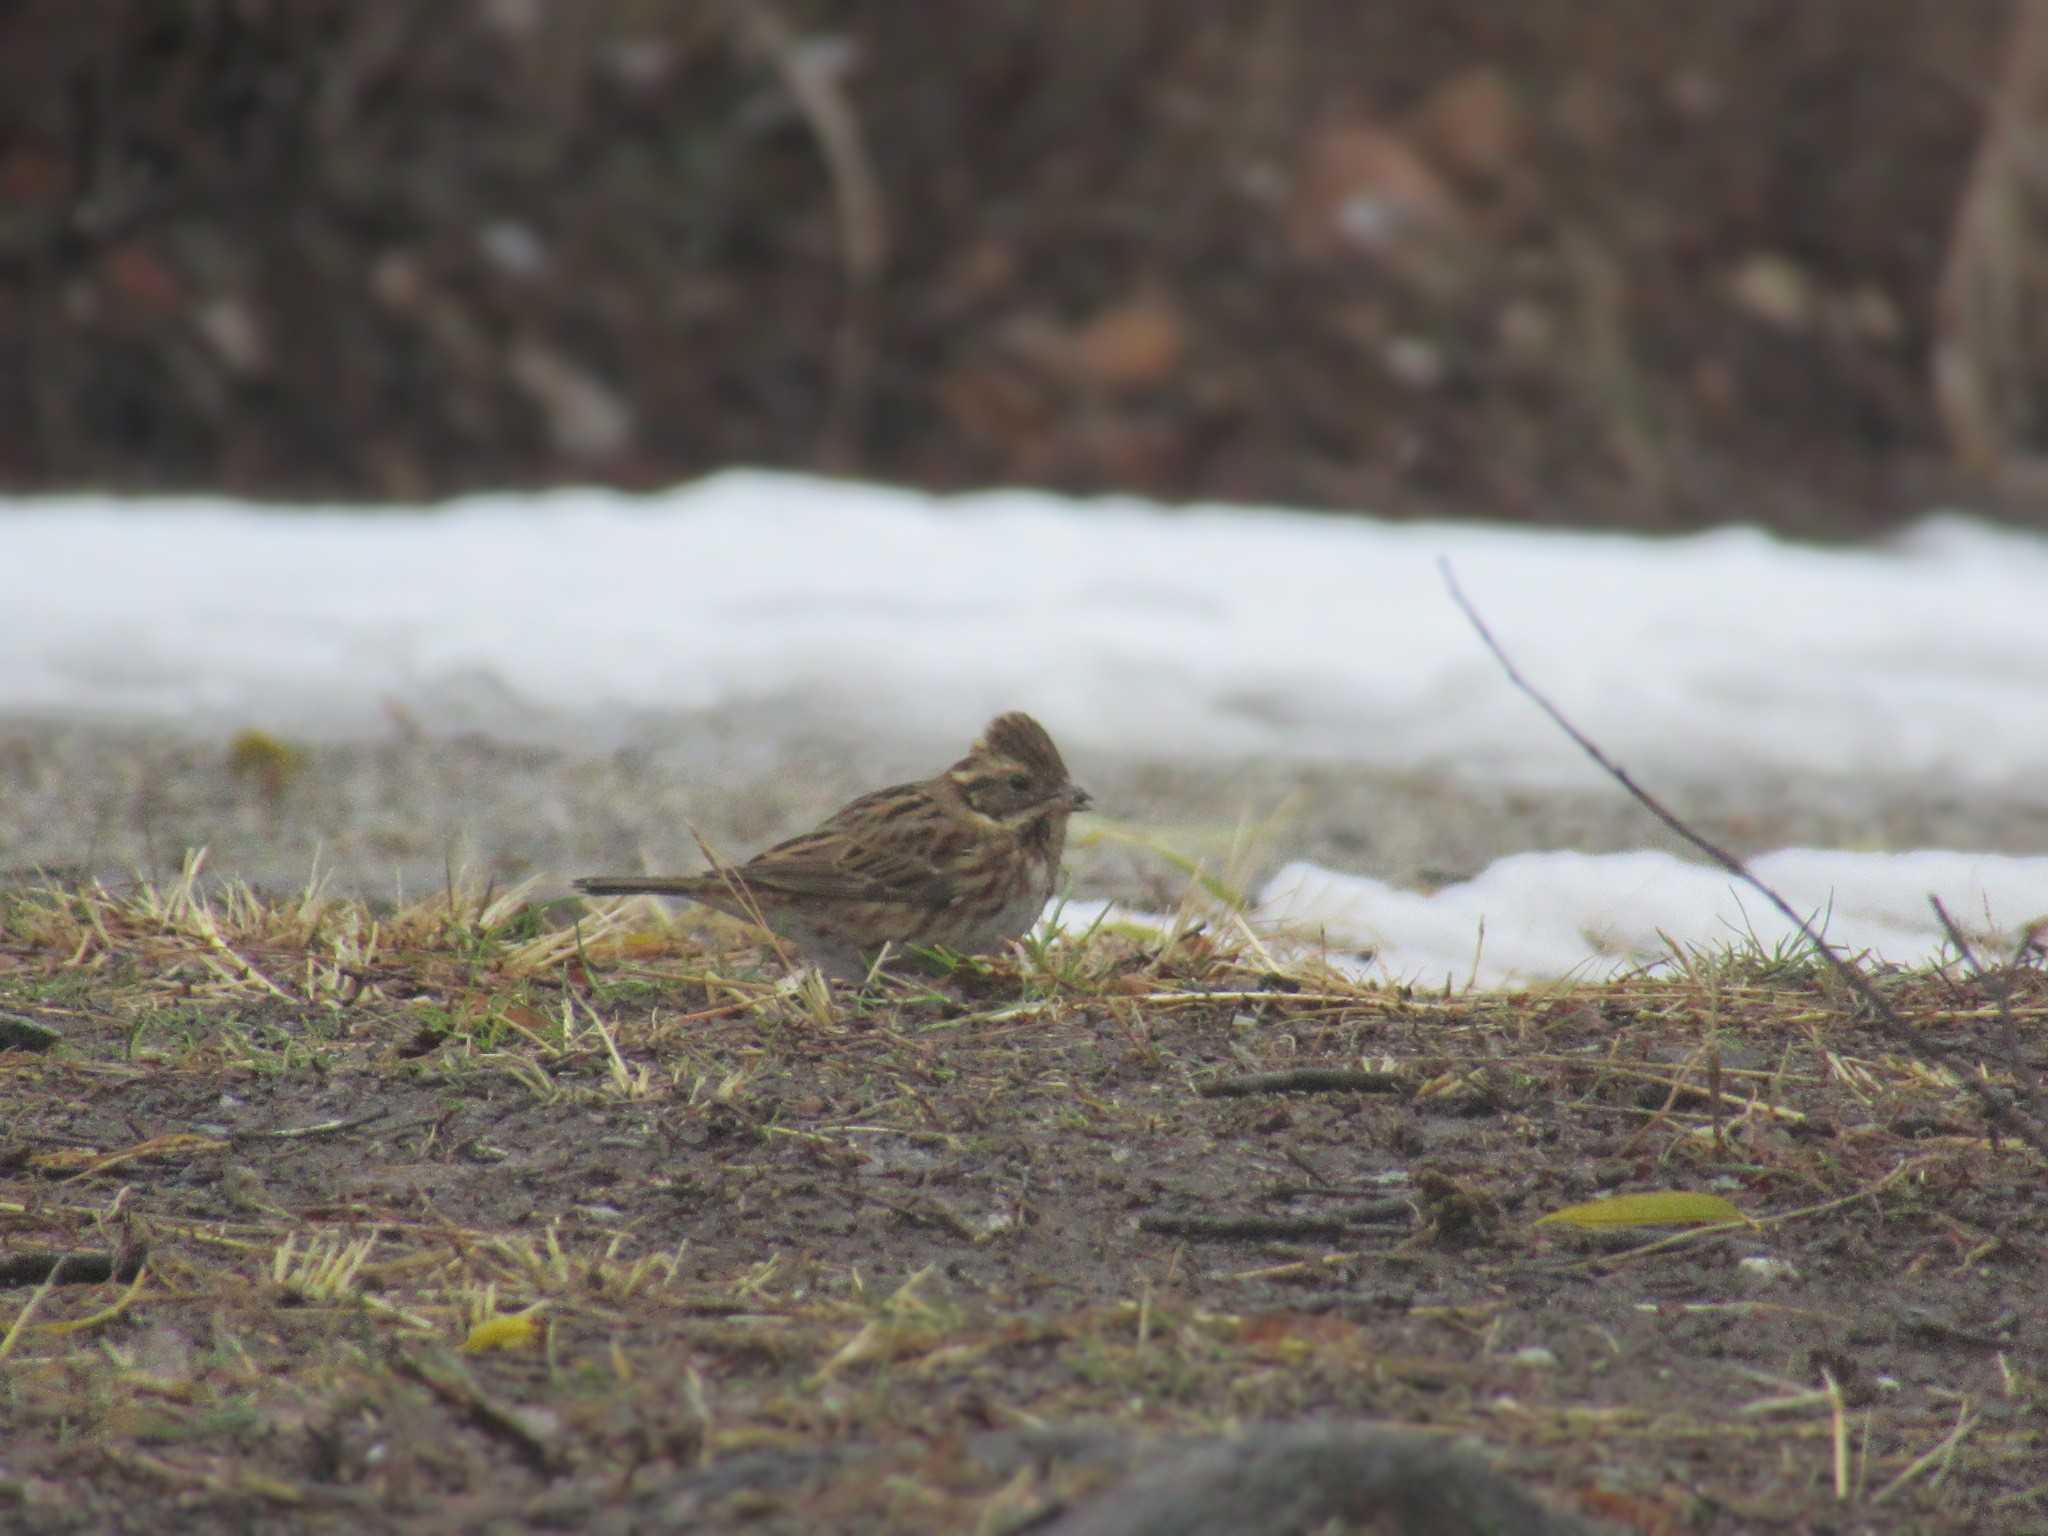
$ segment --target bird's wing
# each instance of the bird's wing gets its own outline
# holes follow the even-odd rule
[[[921,906],[941,906],[952,898],[953,882],[929,859],[914,851],[914,841],[897,842],[890,839],[931,810],[912,797],[922,798],[919,786],[905,785],[877,791],[852,802],[817,828],[764,851],[735,872],[745,884],[776,893],[803,898],[879,901]],[[899,805],[905,808],[899,817],[886,814]]]

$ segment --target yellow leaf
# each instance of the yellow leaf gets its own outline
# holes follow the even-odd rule
[[[308,759],[302,749],[259,729],[247,729],[236,734],[228,745],[228,767],[236,776],[253,780],[265,797],[275,803],[303,772]]]
[[[1541,1217],[1536,1225],[1560,1224],[1585,1229],[1643,1226],[1697,1226],[1747,1220],[1743,1212],[1727,1198],[1678,1190],[1618,1195],[1567,1207]]]
[[[542,1319],[536,1311],[531,1311],[513,1315],[497,1316],[484,1320],[473,1327],[461,1347],[464,1352],[478,1353],[493,1350],[507,1350],[532,1347],[538,1342],[542,1328]]]

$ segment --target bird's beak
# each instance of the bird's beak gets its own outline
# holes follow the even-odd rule
[[[1070,810],[1078,811],[1086,808],[1091,804],[1092,798],[1088,791],[1078,786],[1069,785],[1067,791],[1067,799]]]

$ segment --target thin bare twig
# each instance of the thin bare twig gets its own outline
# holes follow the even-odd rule
[[[494,1400],[457,1368],[437,1363],[432,1365],[409,1354],[397,1354],[391,1362],[394,1371],[422,1386],[453,1408],[465,1413],[478,1428],[504,1442],[529,1469],[545,1475],[554,1476],[561,1468],[561,1453],[516,1412]]]
[[[1958,1065],[1960,1079],[1980,1100],[1989,1127],[2012,1134],[2048,1158],[2048,1133],[1973,1071],[1962,1053],[1912,1027],[1894,1011],[1857,967],[1849,963],[1776,890],[1751,873],[1742,861],[1686,824],[1641,786],[1522,675],[1459,586],[1448,560],[1439,558],[1438,567],[1451,597],[1515,687],[1539,707],[1587,756],[1665,826],[1720,867],[1758,892],[1793,926],[1858,999],[1878,1031],[1912,1056]],[[2015,1061],[2014,1071],[2025,1070]]]
[[[388,1117],[389,1110],[377,1110],[355,1117],[332,1120],[300,1127],[232,1132],[231,1139],[237,1142],[255,1140],[291,1140],[312,1138],[345,1133],[374,1123]]]
[[[1950,941],[1974,978],[1992,992],[2000,1024],[1999,1036],[2004,1065],[2013,1072],[2017,1091],[2029,1112],[2038,1118],[2048,1118],[2041,1093],[2026,1086],[2026,1075],[2029,1070],[2011,1007],[2012,980],[2009,971],[1994,975],[1983,964],[1937,895],[1930,895],[1929,902]]]
[[[1356,1226],[1406,1222],[1414,1216],[1413,1206],[1407,1201],[1389,1199],[1313,1215],[1260,1217],[1144,1216],[1138,1222],[1141,1232],[1177,1236],[1199,1241],[1274,1240],[1339,1236]]]
[[[0,1259],[0,1288],[35,1284],[91,1285],[113,1280],[123,1283],[133,1282],[147,1256],[146,1246],[138,1243],[110,1252],[59,1252],[37,1251],[11,1254]]]
[[[913,1201],[898,1201],[870,1192],[863,1192],[863,1198],[892,1212],[915,1225],[945,1231],[976,1246],[986,1244],[994,1234],[994,1230],[979,1230],[969,1221],[937,1200],[926,1197]]]
[[[841,84],[842,69],[816,47],[807,45],[769,0],[733,0],[734,12],[748,40],[766,56],[818,144],[833,191],[847,291],[833,350],[833,388],[820,451],[828,467],[851,469],[872,367],[875,292],[888,259],[888,224],[884,196],[858,118]]]
[[[1403,1085],[1403,1078],[1397,1073],[1347,1069],[1299,1068],[1239,1075],[1211,1080],[1197,1085],[1197,1093],[1204,1098],[1245,1096],[1267,1093],[1367,1092],[1398,1092]]]

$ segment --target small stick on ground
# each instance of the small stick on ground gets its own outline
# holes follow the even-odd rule
[[[1439,569],[1450,596],[1516,688],[1527,696],[1599,767],[1672,832],[1736,878],[1753,888],[1799,931],[1812,948],[1861,1002],[1876,1028],[1910,1056],[1957,1065],[1960,1081],[1977,1096],[1992,1132],[2005,1130],[2048,1158],[2048,1132],[1974,1072],[1963,1054],[1909,1026],[1886,1002],[1857,967],[1847,962],[1777,891],[1751,873],[1741,861],[1681,820],[1639,784],[1569,720],[1549,699],[1525,679],[1458,585],[1448,560],[1439,559]]]
[[[47,1284],[82,1285],[97,1284],[112,1280],[128,1284],[139,1273],[148,1251],[139,1243],[113,1252],[23,1252],[0,1258],[0,1287]]]
[[[1312,1215],[1235,1218],[1152,1216],[1140,1218],[1139,1229],[1145,1232],[1207,1241],[1284,1239],[1340,1236],[1356,1226],[1413,1220],[1414,1207],[1405,1200],[1381,1200],[1333,1212]]]
[[[987,1243],[992,1232],[977,1229],[967,1220],[938,1201],[927,1198],[911,1202],[902,1202],[872,1193],[863,1193],[863,1198],[886,1209],[914,1224],[945,1231],[977,1246]]]
[[[237,1142],[256,1140],[298,1140],[340,1134],[366,1126],[387,1118],[388,1110],[379,1110],[354,1117],[332,1120],[301,1127],[266,1130],[243,1131],[231,1133],[231,1139]]]
[[[548,1442],[540,1437],[518,1414],[497,1403],[461,1373],[429,1365],[403,1353],[393,1358],[392,1369],[398,1374],[418,1383],[444,1402],[468,1415],[478,1428],[504,1442],[531,1471],[551,1477],[560,1471],[558,1454]]]
[[[1355,1069],[1299,1068],[1295,1069],[1245,1074],[1212,1080],[1197,1085],[1197,1094],[1205,1098],[1246,1096],[1269,1093],[1368,1092],[1398,1092],[1404,1085],[1400,1074]]]
[[[2013,1072],[2021,1101],[2034,1117],[2048,1119],[2048,1108],[2044,1108],[2042,1093],[2025,1086],[2029,1068],[2013,1015],[2011,1002],[2012,980],[2010,969],[1993,975],[1981,962],[1938,896],[1930,895],[1929,901],[1947,936],[1973,977],[1992,992],[2000,1024],[2000,1040],[2004,1065]]]

